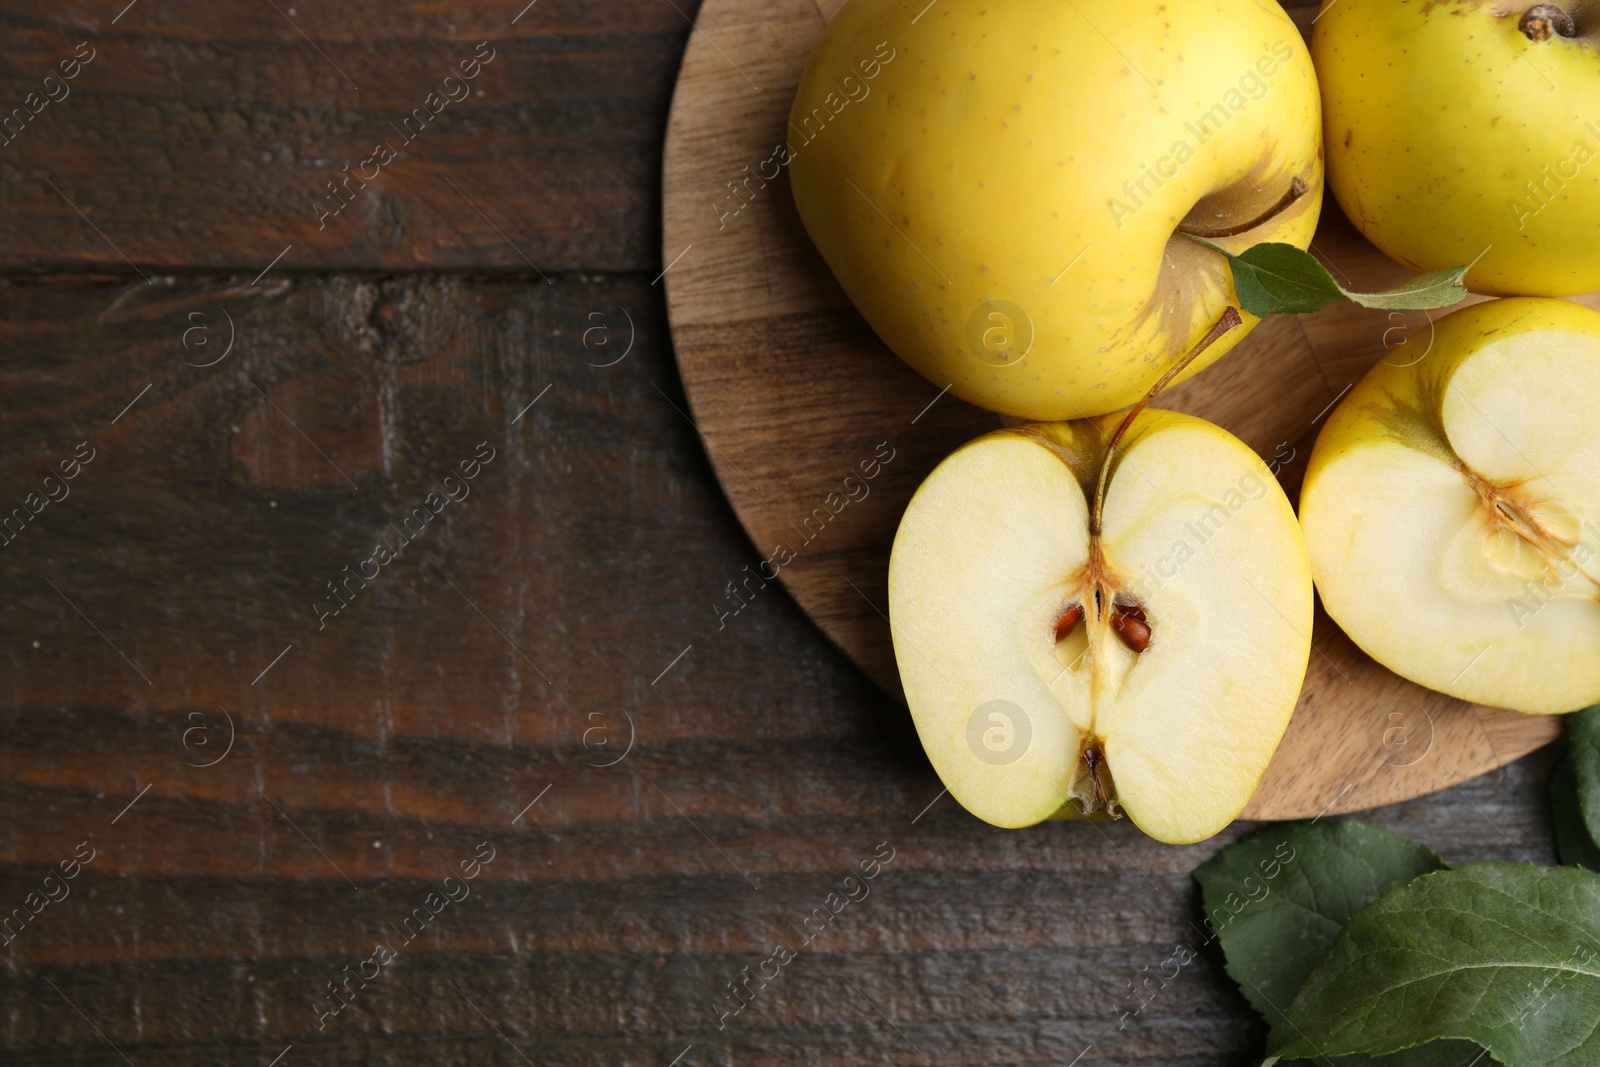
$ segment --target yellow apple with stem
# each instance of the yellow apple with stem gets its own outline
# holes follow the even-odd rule
[[[987,409],[1022,418],[1054,420],[1105,414],[1134,404],[1153,378],[1196,342],[1235,298],[1226,261],[1183,236],[1203,236],[1234,252],[1267,241],[1307,248],[1320,210],[1322,178],[1319,97],[1310,59],[1297,29],[1278,4],[1250,0],[850,0],[811,54],[791,112],[788,154],[793,196],[808,233],[849,297],[890,348],[937,386]],[[1247,314],[1244,325],[1186,369],[1194,374],[1238,341],[1257,320]]]
[[[889,579],[891,630],[904,689],[923,747],[951,794],[973,814],[1001,827],[1020,827],[1053,817],[1125,815],[1147,833],[1166,842],[1192,842],[1215,834],[1240,813],[1267,768],[1297,701],[1309,657],[1313,590],[1306,552],[1292,508],[1262,459],[1225,430],[1193,416],[1144,408],[1147,402],[1240,319],[1232,310],[1129,411],[1091,420],[1018,426],[982,436],[948,456],[921,485],[903,516],[892,550]]]
[[[1325,0],[1313,31],[1312,51],[1322,88],[1329,184],[1345,213],[1376,247],[1416,272],[1471,262],[1466,284],[1472,291],[1503,295],[1565,296],[1600,290],[1600,6],[1590,2],[1435,2],[1431,0]]]

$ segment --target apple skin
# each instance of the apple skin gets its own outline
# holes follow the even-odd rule
[[[1096,569],[1088,516],[1106,444],[1123,416],[1013,427],[984,435],[957,449],[930,474],[911,501],[897,531],[889,569],[889,612],[897,663],[912,716],[927,756],[951,793],[970,813],[996,826],[1018,828],[1047,819],[1105,815],[1086,786],[1086,749],[1100,752],[1114,805],[1149,836],[1167,843],[1190,843],[1213,836],[1239,815],[1260,782],[1297,703],[1310,652],[1313,597],[1310,567],[1293,508],[1267,466],[1250,448],[1216,425],[1175,411],[1147,409],[1137,416],[1118,448],[1107,486],[1100,541],[1104,570]],[[1145,650],[1133,651],[1104,625],[1091,624],[1096,605],[1124,598],[1146,610],[1151,633]],[[1063,607],[1076,603],[1086,611],[1063,639],[1060,628]],[[991,717],[1005,758],[983,751]],[[1107,578],[1095,597],[1095,573]]]
[[[1475,292],[1499,295],[1566,296],[1600,290],[1600,34],[1600,19],[1588,8],[1589,37],[1530,40],[1517,27],[1531,0],[1503,7],[1422,0],[1324,0],[1310,46],[1321,82],[1330,186],[1346,215],[1380,250],[1417,273],[1473,263],[1465,283]]]
[[[1400,676],[1459,699],[1531,713],[1566,713],[1600,700],[1600,586],[1589,575],[1600,574],[1600,312],[1557,298],[1509,298],[1454,311],[1392,355],[1426,345],[1426,355],[1411,362],[1381,362],[1351,389],[1319,434],[1304,478],[1299,511],[1319,595],[1327,612],[1365,652]],[[1552,556],[1516,533],[1516,526],[1546,530],[1558,555]]]
[[[807,232],[851,300],[891,349],[935,385],[986,409],[1025,419],[1057,420],[1105,414],[1132,405],[1171,362],[1195,343],[1235,299],[1225,260],[1173,231],[1182,223],[1219,229],[1263,216],[1298,176],[1310,191],[1271,220],[1218,243],[1234,252],[1270,240],[1308,247],[1320,211],[1322,182],[1320,103],[1311,62],[1299,32],[1278,4],[1243,0],[939,0],[850,0],[811,54],[792,110],[788,159],[793,196]],[[1249,315],[1187,370],[1196,374],[1244,337],[1258,320]]]

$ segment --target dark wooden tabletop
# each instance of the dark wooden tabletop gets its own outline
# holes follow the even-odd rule
[[[1139,1013],[1129,987],[1198,929],[1192,869],[1249,826],[1192,847],[1157,846],[1126,825],[1057,824],[1005,833],[976,822],[942,793],[903,710],[876,691],[772,584],[727,616],[725,593],[759,559],[719,492],[676,376],[659,279],[659,158],[675,73],[697,6],[688,0],[463,0],[454,4],[32,0],[0,9],[0,516],[0,715],[0,1059],[13,1064],[498,1064],[585,1065],[1255,1063],[1265,1034],[1208,949]],[[1545,799],[1548,751],[1457,789],[1371,814],[1452,861],[1553,857]]]

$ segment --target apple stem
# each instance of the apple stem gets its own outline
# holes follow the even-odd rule
[[[1537,4],[1526,11],[1518,22],[1519,29],[1529,40],[1537,42],[1548,40],[1553,33],[1565,38],[1577,37],[1577,29],[1571,16],[1562,8],[1553,4]]]
[[[1179,225],[1178,231],[1187,235],[1209,239],[1226,238],[1247,232],[1263,224],[1279,214],[1308,192],[1309,188],[1304,180],[1297,176],[1292,179],[1288,189],[1281,198],[1264,212],[1251,220],[1231,226],[1218,228],[1211,228]]]
[[[1230,305],[1198,343],[1172,365],[1128,412],[1108,441],[1105,455],[1099,473],[1089,523],[1090,536],[1097,547],[1101,530],[1101,523],[1105,493],[1115,450],[1135,419],[1148,405],[1163,390],[1200,355],[1226,333],[1243,323],[1238,309]]]

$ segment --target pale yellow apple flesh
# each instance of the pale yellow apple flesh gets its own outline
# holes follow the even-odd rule
[[[808,62],[787,130],[793,198],[810,237],[854,304],[889,347],[936,386],[990,410],[1026,419],[1072,419],[1125,409],[1236,300],[1225,260],[1176,231],[1218,232],[1266,216],[1298,177],[1309,191],[1263,223],[1217,242],[1235,252],[1269,240],[1308,246],[1321,208],[1320,97],[1301,34],[1277,3],[1254,0],[902,0],[850,0],[827,30]],[[1249,332],[1257,320],[1246,315],[1244,329],[1235,330],[1185,371],[1196,374]]]
[[[1381,362],[1347,395],[1319,435],[1304,482],[1300,513],[1317,587],[1327,612],[1363,650],[1401,676],[1464,700],[1536,713],[1566,713],[1600,700],[1600,374],[1600,313],[1559,299],[1510,299],[1476,305],[1438,320],[1421,360]]]
[[[936,467],[909,504],[894,542],[889,581],[892,634],[904,689],[923,745],[951,794],[976,816],[999,826],[1020,827],[1054,816],[1123,812],[1145,832],[1165,842],[1191,842],[1213,835],[1241,812],[1275,751],[1299,695],[1308,658],[1312,600],[1309,565],[1291,506],[1261,459],[1224,430],[1194,417],[1154,409],[1140,414],[1116,450],[1098,539],[1090,534],[1090,509],[1105,446],[1121,416],[996,431],[964,446]],[[1136,652],[1112,623],[1132,610],[1148,624],[1148,645]],[[1082,618],[1057,640],[1063,615],[1077,608]]]

